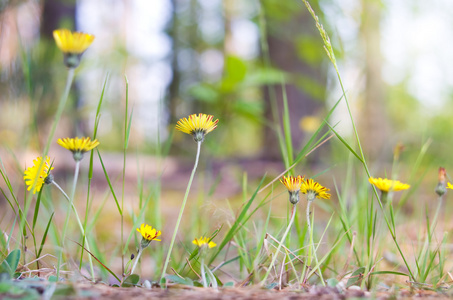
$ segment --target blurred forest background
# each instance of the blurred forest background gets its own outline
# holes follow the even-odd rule
[[[40,153],[64,85],[66,71],[62,64],[62,55],[54,44],[52,30],[63,27],[94,34],[97,38],[85,54],[77,73],[69,105],[56,137],[91,135],[96,107],[100,97],[104,80],[108,77],[99,135],[102,151],[121,152],[123,145],[125,90],[125,74],[129,82],[129,97],[133,114],[132,129],[129,152],[150,155],[162,154],[162,144],[172,138],[170,155],[187,155],[189,168],[196,150],[188,135],[173,134],[175,121],[190,114],[201,112],[213,115],[220,120],[218,128],[203,144],[213,162],[232,161],[248,162],[252,161],[279,162],[281,158],[276,133],[283,108],[283,96],[288,99],[294,148],[299,150],[321,123],[326,113],[341,96],[335,73],[323,49],[322,41],[312,19],[301,1],[249,0],[79,0],[14,1],[2,0],[0,6],[0,141],[3,148],[17,154],[32,151]],[[452,146],[450,129],[452,125],[453,49],[452,0],[425,1],[419,0],[311,0],[311,4],[330,35],[366,154],[380,172],[376,176],[385,176],[386,164],[391,163],[396,145],[404,145],[405,153],[401,160],[412,163],[426,141],[431,141],[426,162],[435,166],[431,174],[436,181],[437,164],[448,167]],[[343,147],[334,139],[306,160],[323,169],[345,160]],[[329,121],[343,137],[352,137],[352,132],[343,101]],[[268,171],[260,168],[260,175]]]

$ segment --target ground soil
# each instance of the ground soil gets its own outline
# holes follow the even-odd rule
[[[269,300],[324,299],[348,299],[357,298],[390,299],[430,298],[441,299],[447,299],[451,298],[451,293],[443,293],[425,290],[405,289],[370,292],[361,290],[356,286],[341,291],[336,288],[330,287],[312,286],[308,288],[296,290],[292,288],[286,288],[281,290],[275,289],[266,289],[257,287],[225,288],[217,290],[212,288],[202,288],[178,285],[170,286],[166,289],[155,287],[149,289],[141,287],[132,287],[128,288],[114,287],[100,283],[94,284],[85,282],[81,283],[62,284],[56,289],[61,291],[53,294],[52,299],[125,299],[129,300],[142,299],[157,299],[190,300],[194,299],[201,300],[213,299],[234,300],[258,299],[263,300]],[[0,294],[0,299],[25,299],[14,295]],[[70,292],[61,293],[62,287],[66,287],[70,285]],[[42,291],[38,292],[45,298]]]

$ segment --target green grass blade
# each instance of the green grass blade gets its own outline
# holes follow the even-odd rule
[[[338,246],[346,234],[344,233],[338,240],[323,257],[318,262],[315,267],[314,266],[308,275],[307,278],[309,278],[315,273],[318,268],[319,270],[322,263],[329,257],[331,252]]]
[[[364,163],[363,159],[359,156],[345,140],[341,135],[340,136],[336,130],[328,123],[327,124],[327,125],[330,129],[344,145],[361,163]]]
[[[117,282],[121,282],[121,279],[110,269],[104,264],[93,254],[89,251],[83,246],[79,243],[75,241],[72,241],[81,247],[82,248],[88,253],[106,270],[113,276],[119,281]]]
[[[314,147],[318,144],[316,143],[312,144],[316,138],[322,130],[327,122],[328,119],[334,111],[342,99],[344,97],[342,96],[329,111],[326,116],[324,120],[317,130],[314,132],[309,140],[305,145],[302,150],[298,153],[294,161],[297,163],[305,156],[305,154],[309,152],[308,149],[309,149],[313,146]]]
[[[288,159],[287,164],[284,168],[289,168],[293,163],[293,146],[291,134],[290,115],[289,113],[288,102],[286,91],[284,84],[282,82],[283,104],[283,130],[285,142],[286,156]]]
[[[89,212],[90,203],[91,185],[92,180],[93,176],[94,154],[94,150],[91,150],[90,153],[89,167],[88,176],[87,190],[86,203],[85,216],[83,226],[85,233],[87,227]],[[99,101],[97,106],[94,124],[93,135],[93,140],[96,139],[100,120],[100,114],[102,105],[104,98],[106,87],[108,81],[109,75],[107,74],[104,81]],[[80,267],[81,267],[84,249],[82,246],[80,262]],[[85,241],[83,238],[83,243]],[[93,219],[96,220],[96,218]]]
[[[401,276],[410,277],[409,274],[401,272],[393,271],[374,271],[376,272],[372,272],[368,275],[372,276],[375,275],[386,275],[388,274]]]
[[[264,175],[260,183],[252,196],[248,201],[243,207],[240,213],[228,232],[220,244],[215,253],[211,258],[209,262],[209,264],[211,264],[220,252],[227,244],[228,242],[232,240],[237,231],[238,230],[245,224],[244,219],[246,219],[246,215],[248,210],[255,199],[258,193],[260,187],[264,181],[265,177]]]
[[[43,189],[41,189],[38,193],[37,199],[36,201],[34,214],[33,218],[33,222],[32,227],[34,231],[36,224],[36,222],[38,217],[39,209],[41,201],[41,197]]]
[[[46,240],[51,223],[52,220],[54,215],[54,212],[53,212],[50,217],[47,224],[45,231],[43,235],[39,250],[38,250],[37,254],[37,258],[39,258],[42,252],[44,244]]]
[[[103,169],[105,177],[107,181],[111,192],[117,206],[118,210],[121,216],[123,213],[115,193],[109,177],[106,169],[101,156],[99,150],[96,149],[97,153]]]

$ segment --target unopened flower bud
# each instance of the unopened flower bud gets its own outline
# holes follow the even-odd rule
[[[440,166],[438,173],[438,183],[435,189],[436,194],[440,197],[444,195],[446,192],[446,172],[445,168],[441,167]]]

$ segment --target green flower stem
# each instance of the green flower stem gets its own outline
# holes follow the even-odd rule
[[[384,206],[387,204],[388,198],[388,192],[382,191],[381,192],[381,201]]]
[[[201,261],[201,266],[200,270],[203,284],[204,289],[205,288],[209,287],[208,286],[205,273],[204,256],[203,258],[202,256]]]
[[[262,281],[261,280],[261,285],[264,285],[266,280],[270,274],[271,271],[273,266],[274,265],[279,253],[282,246],[290,230],[295,218],[296,210],[296,205],[293,205],[290,219],[289,223],[285,232],[277,248],[275,255],[274,255],[266,273]]]
[[[133,266],[131,270],[131,273],[130,274],[132,275],[136,267],[142,253],[144,249],[140,248],[135,259]]]
[[[430,237],[434,232],[435,228],[437,224],[437,220],[439,216],[440,212],[443,202],[443,196],[439,196],[438,200],[438,204],[435,215],[432,222],[432,227],[431,225],[432,230],[430,234],[429,232]]]
[[[171,254],[174,244],[183,213],[188,197],[191,186],[197,167],[199,159],[200,152],[201,146],[202,141],[198,141],[197,144],[197,151],[195,163],[189,180],[183,201],[180,210],[179,215],[177,220],[172,238],[165,262],[162,272],[160,280],[161,284],[163,280],[165,275],[166,269],[167,269]]]
[[[64,244],[67,228],[68,227],[71,208],[71,205],[69,205],[67,210],[65,222],[63,228],[61,239],[61,244],[60,251],[58,256],[57,271],[57,278],[59,278],[61,264],[62,262],[63,253],[64,249]],[[74,176],[73,181],[73,186],[71,192],[71,197],[69,198],[67,196],[62,190],[60,187],[60,189],[66,196],[68,199],[70,203],[74,202],[70,200],[69,199],[74,199],[75,189],[75,187],[77,183],[79,171],[80,163],[79,161],[76,161]]]
[[[70,206],[68,210],[72,207],[72,211],[73,210],[83,238],[85,242],[86,248],[89,252],[91,252],[88,240],[85,234],[85,231],[72,200],[68,196],[60,186],[54,181],[52,183],[56,186],[68,201],[70,204]],[[92,280],[95,280],[94,268],[93,265],[91,255],[88,255],[89,259],[91,275],[92,275]],[[62,241],[61,241],[63,247],[64,244],[65,233],[69,217],[69,213],[67,213],[67,219],[66,217],[65,227],[63,228]],[[60,251],[60,256],[63,254]],[[61,264],[58,264],[58,268],[59,266]],[[62,252],[64,247],[61,250]]]
[[[311,246],[313,251],[313,255],[315,259],[321,281],[323,285],[324,287],[325,285],[325,284],[319,264],[318,259],[316,254],[316,250],[315,246],[313,242],[313,229],[311,225],[310,216],[310,207],[313,200],[307,202],[307,206],[306,215],[308,228],[309,236],[309,247]],[[309,261],[307,262],[307,266],[311,264],[311,257],[309,254]]]
[[[75,69],[74,68],[70,68],[69,70],[68,68],[68,75],[64,92],[60,100],[55,116],[45,149],[44,149],[42,157],[48,156],[47,155],[50,148],[50,145],[52,141],[55,134],[56,129],[59,122],[68,98],[70,89],[71,88],[74,77],[74,73]]]
[[[39,170],[44,167],[45,159],[50,149],[50,145],[52,141],[58,124],[65,106],[74,77],[74,68],[69,68],[68,73],[65,89],[60,99],[56,114],[55,115],[51,130],[45,147],[42,155],[42,159],[38,169]],[[31,199],[34,193],[29,193],[26,199],[25,203],[24,212],[24,216],[27,216],[31,203]],[[24,232],[24,228],[26,220],[26,218],[22,218],[20,221],[20,232]],[[36,177],[32,184],[33,189],[35,188],[37,181],[38,177]]]

